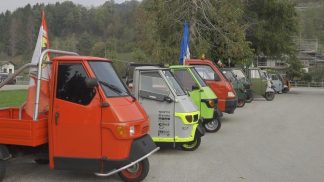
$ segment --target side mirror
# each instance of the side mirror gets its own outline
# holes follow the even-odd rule
[[[95,78],[86,78],[85,81],[86,87],[90,89],[94,88],[94,87],[98,86],[98,80]]]
[[[192,88],[192,90],[199,90],[200,89],[198,85],[193,85]]]
[[[164,102],[165,101],[169,103],[172,103],[173,101],[169,96],[165,96],[164,98]]]

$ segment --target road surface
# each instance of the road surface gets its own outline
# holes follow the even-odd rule
[[[150,158],[151,169],[145,181],[150,182],[196,182],[200,181],[205,182],[302,182],[310,181],[315,182],[324,181],[324,89],[302,88],[294,88],[290,93],[277,95],[273,102],[260,98],[247,105],[243,108],[237,109],[233,115],[224,115],[222,128],[218,133],[208,134],[202,139],[202,143],[199,149],[193,152],[187,152],[169,149],[160,151]],[[14,159],[10,161],[5,182],[15,182],[22,181],[26,182],[57,181],[63,182],[68,181],[121,181],[117,175],[105,178],[97,177],[91,174],[66,171],[52,171],[45,165],[39,165],[31,163],[32,159],[28,157]]]

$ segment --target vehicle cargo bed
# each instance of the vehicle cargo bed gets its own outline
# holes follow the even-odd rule
[[[21,112],[21,118],[19,118],[19,108],[7,108],[3,109],[0,109],[0,144],[16,145],[29,146],[35,147],[47,143],[48,139],[47,118],[43,116],[40,116],[38,121],[33,121],[31,117],[28,116],[25,112]]]

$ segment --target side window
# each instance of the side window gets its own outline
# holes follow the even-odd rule
[[[210,66],[206,65],[194,65],[195,68],[201,77],[205,80],[214,80],[219,81],[220,79],[218,75]],[[216,79],[215,77],[216,75]]]
[[[251,78],[260,78],[260,75],[258,70],[252,70],[254,69],[250,70]]]
[[[86,87],[85,81],[88,77],[85,70],[80,62],[75,64],[59,64],[58,68],[57,87],[56,94],[56,98],[83,105],[88,105],[96,94],[95,89],[90,89]]]
[[[190,73],[186,70],[174,70],[174,74],[177,80],[181,85],[184,90],[187,91],[192,91],[193,89],[193,87],[198,87],[198,85],[195,81]]]
[[[140,77],[140,90],[162,95],[167,96],[169,95],[169,89],[166,83],[158,72],[141,72]]]

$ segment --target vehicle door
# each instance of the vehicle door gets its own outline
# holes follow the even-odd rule
[[[253,91],[255,93],[259,95],[263,95],[265,93],[265,89],[261,88],[263,87],[263,82],[262,77],[258,69],[250,69],[250,76],[251,84],[251,88]]]
[[[101,116],[100,99],[98,91],[94,88],[88,88],[85,81],[90,77],[85,67],[84,63],[75,61],[70,63],[58,63],[55,84],[55,91],[53,100],[52,117],[53,154],[54,158],[54,165],[55,169],[95,169],[100,167],[97,159],[101,159],[101,133],[100,126]]]
[[[155,142],[174,142],[175,132],[174,118],[175,114],[174,102],[171,102],[175,99],[166,82],[161,75],[159,70],[152,71],[140,71],[139,78],[139,88],[138,95],[139,101],[142,105],[149,116],[151,123],[151,127],[150,134]]]

